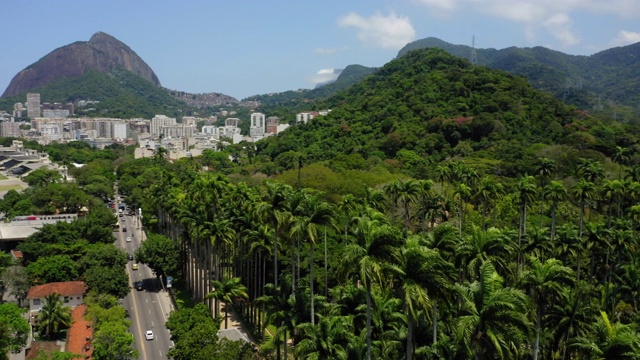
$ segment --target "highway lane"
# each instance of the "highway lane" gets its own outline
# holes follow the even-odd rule
[[[123,305],[128,312],[132,324],[130,330],[136,341],[135,346],[138,350],[140,359],[148,360],[167,359],[167,354],[171,344],[169,332],[165,327],[169,312],[166,295],[150,269],[145,264],[138,264],[138,270],[132,270],[135,260],[128,262],[126,271],[129,277],[132,290],[123,300]],[[129,254],[133,254],[140,244],[140,232],[134,224],[134,216],[119,217],[120,229],[116,234],[117,244]],[[145,290],[139,291],[134,288],[135,281],[143,281]],[[145,334],[146,330],[152,330],[154,334],[154,340],[145,340]],[[131,237],[131,242],[126,241],[127,236]],[[127,232],[122,232],[123,227],[127,227]]]

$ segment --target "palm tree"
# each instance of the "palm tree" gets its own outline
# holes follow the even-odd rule
[[[630,324],[612,323],[606,313],[601,311],[601,317],[593,327],[591,335],[577,338],[571,346],[578,350],[579,354],[583,355],[587,358],[609,360],[630,360],[640,358],[640,337],[636,332],[635,327]]]
[[[528,257],[530,269],[524,272],[519,280],[523,286],[529,290],[532,295],[533,303],[536,308],[535,331],[535,339],[533,349],[533,359],[538,360],[540,344],[540,334],[542,321],[549,306],[556,301],[560,301],[559,294],[567,287],[573,285],[573,272],[570,268],[563,266],[559,260],[555,259],[549,259],[543,263],[535,257]]]
[[[550,241],[553,243],[555,237],[556,227],[556,214],[559,202],[565,199],[567,192],[562,182],[558,181],[552,181],[545,187],[546,197],[552,202],[551,211],[551,218],[550,237]]]
[[[537,191],[534,176],[526,175],[517,181],[516,192],[518,197],[520,218],[519,224],[518,251],[518,257],[517,261],[518,269],[520,269],[522,264],[522,241],[526,234],[527,213],[527,209],[532,202]]]
[[[480,180],[475,196],[479,202],[482,208],[482,229],[485,230],[486,228],[486,221],[487,215],[489,211],[491,203],[501,198],[504,192],[503,185],[488,176],[483,176]]]
[[[301,216],[296,218],[290,232],[306,239],[309,246],[309,279],[311,310],[311,324],[315,325],[314,288],[314,275],[313,271],[314,265],[314,249],[320,235],[320,228],[329,225],[333,225],[334,211],[331,205],[325,202],[320,201],[318,193],[314,195],[306,197],[302,205]]]
[[[37,317],[37,326],[41,334],[45,337],[53,340],[61,331],[70,327],[72,322],[71,313],[71,307],[65,306],[61,298],[57,293],[53,293],[44,298],[43,306]]]
[[[629,167],[625,170],[626,174],[624,178],[633,182],[640,182],[640,165],[634,165],[630,167]]]
[[[345,194],[342,198],[338,205],[338,210],[342,213],[344,229],[344,240],[346,243],[348,232],[348,226],[350,218],[350,214],[355,210],[357,202],[355,196],[351,194]]]
[[[614,154],[612,155],[612,159],[615,163],[619,164],[619,175],[618,180],[622,180],[622,174],[623,166],[628,159],[629,159],[630,154],[630,149],[618,146],[617,145],[615,151],[614,149]]]
[[[297,326],[301,332],[302,340],[296,345],[296,355],[305,359],[347,359],[346,349],[353,337],[353,321],[351,317],[343,316],[320,316],[318,324],[304,323]]]
[[[462,307],[456,330],[457,338],[465,347],[468,352],[477,359],[484,358],[488,359],[499,358],[517,358],[517,352],[521,350],[520,346],[527,337],[531,325],[527,318],[527,297],[521,290],[503,286],[503,279],[495,270],[491,262],[485,262],[481,267],[479,279],[470,284],[460,286],[460,291],[462,298]]]
[[[277,182],[267,182],[267,189],[268,195],[265,202],[263,202],[257,206],[262,218],[273,226],[274,232],[273,250],[274,262],[274,282],[275,288],[278,288],[278,236],[285,218],[288,209],[287,198],[288,194],[291,192],[291,187]]]
[[[542,215],[544,207],[545,198],[547,181],[556,169],[556,164],[553,160],[546,158],[540,158],[538,161],[538,165],[536,169],[536,172],[540,178],[539,187],[541,190],[541,200],[540,204],[541,228],[542,226]]]
[[[492,262],[492,267],[497,268],[500,273],[504,275],[508,272],[508,265],[511,258],[511,254],[514,250],[508,234],[496,228],[490,228],[484,231],[476,226],[473,226],[470,233],[464,237],[463,241],[459,245],[456,250],[457,262],[459,271],[464,274],[465,269],[468,276],[462,277],[467,279],[479,276],[484,263],[488,262]]]
[[[371,328],[372,288],[374,284],[382,284],[385,275],[388,262],[393,261],[393,255],[400,242],[400,238],[395,228],[378,220],[374,220],[369,216],[365,215],[356,219],[357,223],[354,229],[354,239],[345,247],[340,268],[345,275],[354,279],[364,286],[367,292],[367,333],[366,337],[367,347],[367,359],[372,360],[371,343]],[[379,218],[374,211],[373,218]]]
[[[419,182],[412,180],[402,181],[404,180],[396,180],[396,181],[385,186],[384,190],[391,202],[396,206],[400,207],[402,213],[404,225],[404,235],[407,235],[411,216],[410,209],[411,204],[415,203],[417,197],[421,190]]]
[[[451,263],[445,261],[436,250],[428,249],[416,236],[408,238],[402,249],[397,266],[397,272],[396,276],[407,314],[407,332],[406,359],[413,359],[415,343],[413,338],[414,322],[421,309],[431,308],[433,312],[434,336],[434,344],[437,339],[437,301],[449,296],[453,280],[454,269]]]
[[[458,198],[458,203],[459,225],[458,223],[459,229],[459,236],[462,237],[463,219],[464,207],[464,203],[465,199],[468,199],[471,195],[471,188],[463,183],[458,183],[454,192],[454,196]]]
[[[578,181],[573,190],[573,194],[579,201],[580,209],[579,232],[579,237],[582,238],[583,234],[584,224],[584,220],[586,204],[588,200],[592,199],[595,194],[595,184],[583,178]]]
[[[232,304],[235,301],[243,300],[248,298],[247,287],[241,283],[241,278],[231,278],[223,281],[213,280],[211,283],[214,290],[206,295],[207,299],[213,298],[226,303],[224,310],[225,314],[225,328],[227,328],[228,322],[228,309]]]

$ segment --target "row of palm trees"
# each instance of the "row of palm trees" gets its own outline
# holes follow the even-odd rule
[[[583,159],[572,179],[554,180],[554,163],[542,158],[537,176],[524,175],[512,184],[504,184],[456,162],[437,168],[437,180],[398,180],[378,190],[369,189],[361,199],[347,194],[337,205],[326,202],[319,193],[274,182],[258,189],[209,173],[198,174],[192,182],[181,183],[177,175],[164,171],[155,186],[149,189],[158,212],[159,227],[182,245],[184,278],[196,301],[207,301],[214,315],[219,312],[218,301],[206,296],[236,277],[247,288],[248,301],[237,303],[240,313],[257,333],[269,325],[276,329],[270,336],[280,359],[281,349],[302,358],[496,358],[571,358],[591,356],[618,358],[640,356],[640,339],[629,335],[636,324],[637,295],[640,291],[640,271],[636,270],[635,256],[638,215],[638,181],[629,170],[627,179],[606,180],[600,163]],[[600,324],[621,332],[598,333]],[[537,211],[535,221],[528,214]]]

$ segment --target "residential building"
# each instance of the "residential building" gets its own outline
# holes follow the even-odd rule
[[[41,117],[40,93],[27,93],[27,116],[32,119],[34,118]]]
[[[261,113],[256,112],[251,114],[250,123],[250,130],[249,135],[251,138],[258,139],[264,137],[265,131],[265,115]]]
[[[161,128],[164,126],[172,126],[177,124],[175,118],[170,118],[164,115],[156,115],[155,117],[151,119],[150,132],[151,136],[160,136],[161,134]]]
[[[73,308],[79,305],[83,304],[83,299],[87,289],[85,283],[82,281],[70,281],[66,282],[58,282],[39,285],[31,287],[26,297],[29,302],[30,313],[38,313],[43,307],[45,298],[53,294],[57,294],[61,299],[64,305]]]

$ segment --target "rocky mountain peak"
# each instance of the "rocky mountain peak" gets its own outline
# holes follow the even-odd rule
[[[149,81],[155,85],[160,87],[160,81],[149,65],[129,47],[114,37],[103,32],[97,32],[87,42],[76,42],[56,49],[18,73],[12,80],[2,96],[7,97],[18,95],[39,87],[43,86],[62,78],[72,78],[83,74],[86,70],[91,69],[107,74],[117,67],[121,67]]]

